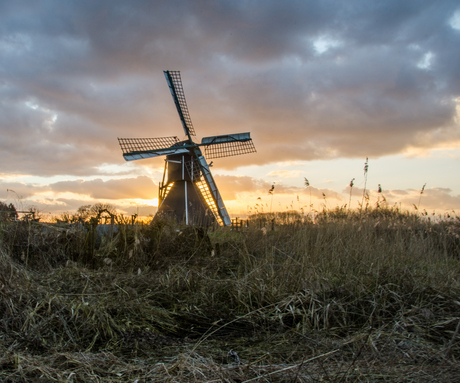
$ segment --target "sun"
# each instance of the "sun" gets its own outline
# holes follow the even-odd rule
[[[153,198],[155,199],[145,200],[145,203],[150,206],[154,206],[157,207],[158,205],[158,198]]]

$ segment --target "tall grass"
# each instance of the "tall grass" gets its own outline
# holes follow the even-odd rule
[[[455,361],[460,357],[460,345],[458,337],[460,281],[460,223],[456,218],[434,222],[416,215],[389,209],[369,209],[365,212],[336,209],[318,214],[314,218],[294,213],[255,215],[246,230],[183,228],[166,221],[145,227],[127,226],[93,244],[88,231],[39,225],[23,226],[17,223],[3,223],[0,232],[0,351],[0,379],[7,381],[50,380],[101,381],[244,381],[250,379],[262,381],[422,381],[449,380],[460,376],[460,370]],[[27,265],[24,254],[29,254]]]

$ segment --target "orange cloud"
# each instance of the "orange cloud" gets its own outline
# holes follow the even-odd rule
[[[153,199],[157,194],[157,188],[151,178],[146,176],[139,176],[135,178],[115,179],[105,181],[98,179],[87,181],[80,180],[74,181],[62,181],[49,185],[49,189],[55,193],[61,193],[68,192],[85,195],[95,199]]]

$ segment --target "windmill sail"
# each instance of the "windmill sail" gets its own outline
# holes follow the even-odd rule
[[[210,171],[209,166],[206,161],[200,150],[197,147],[195,160],[193,160],[188,163],[187,170],[190,176],[207,206],[210,209],[218,223],[222,225],[231,225],[231,220],[219,191]]]
[[[174,137],[144,138],[118,138],[119,143],[122,150],[124,159],[127,161],[142,159],[164,155],[168,155],[178,153],[184,153],[189,151],[187,149],[176,146],[179,142],[178,137],[172,136]]]
[[[250,137],[250,133],[238,133],[236,134],[204,137],[200,144],[205,146],[205,151],[206,157],[210,159],[227,157],[232,156],[256,152],[252,139]]]
[[[178,112],[185,134],[190,137],[190,135],[196,135],[189,113],[186,101],[181,79],[179,71],[164,71],[165,77],[169,86],[170,90],[172,96]]]

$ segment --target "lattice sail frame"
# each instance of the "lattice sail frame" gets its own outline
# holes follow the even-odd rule
[[[172,95],[183,126],[184,130],[187,135],[196,135],[191,119],[188,109],[181,79],[180,71],[164,71],[165,76],[169,86]]]
[[[223,220],[219,213],[219,209],[215,202],[213,198],[212,193],[208,184],[203,177],[194,183],[196,188],[199,190],[199,193],[208,207],[210,209],[219,225],[228,225]]]
[[[168,148],[174,145],[179,142],[178,136],[171,136],[169,137],[147,138],[118,138],[119,143],[124,155],[132,152],[149,151]]]
[[[218,190],[208,168],[202,169],[202,167],[197,159],[193,159],[187,163],[186,168],[192,181],[203,201],[211,211],[219,225],[229,225],[231,222]],[[203,170],[207,172],[208,177],[207,178],[203,172]],[[213,192],[211,184],[214,185],[215,190]],[[204,161],[204,156],[200,158]]]
[[[252,139],[250,137],[250,133],[238,133],[236,134],[226,135],[206,137],[201,140],[201,145],[205,146],[205,152],[206,158],[211,159],[240,155],[256,152]]]
[[[118,138],[119,143],[123,153],[123,157],[128,161],[149,158],[164,155],[186,152],[189,150],[176,145],[180,142],[177,136],[173,136],[169,137],[149,138]]]

